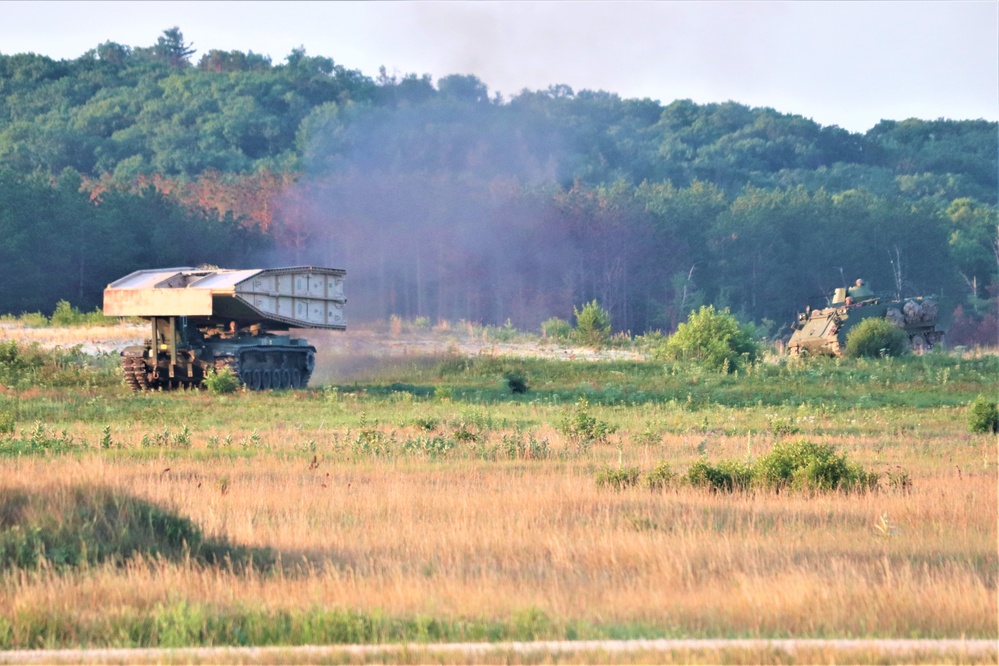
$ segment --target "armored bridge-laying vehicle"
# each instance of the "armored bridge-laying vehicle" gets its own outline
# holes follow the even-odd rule
[[[316,349],[305,340],[273,332],[307,328],[345,330],[344,269],[310,267],[238,270],[191,267],[139,270],[109,284],[104,293],[104,315],[145,318],[150,322],[150,338],[141,346],[131,346],[122,351],[124,379],[133,390],[169,389],[200,385],[209,374],[229,368],[249,390],[305,388],[315,365]]]
[[[940,329],[939,305],[936,300],[928,297],[916,297],[901,299],[877,296],[862,280],[857,280],[854,286],[836,289],[827,307],[806,310],[798,315],[786,348],[791,355],[805,356],[810,355],[843,356],[848,332],[861,321],[873,317],[886,319],[906,332],[913,350],[918,353],[931,349],[943,340],[944,331]]]

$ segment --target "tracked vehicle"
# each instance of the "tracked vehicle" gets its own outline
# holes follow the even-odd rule
[[[842,356],[848,332],[861,321],[874,317],[886,319],[907,332],[912,350],[918,353],[931,349],[943,340],[945,331],[940,328],[939,305],[935,299],[927,297],[915,297],[903,299],[877,296],[861,279],[853,287],[836,289],[826,307],[810,309],[798,314],[786,347],[788,353],[797,356],[815,355]]]
[[[306,328],[345,330],[344,269],[309,267],[290,268],[235,270],[212,268],[176,268],[139,270],[109,284],[104,293],[104,314],[108,316],[139,317],[150,321],[149,337],[142,346],[130,346],[121,352],[125,382],[135,391],[199,386],[210,373],[229,368],[249,390],[305,388],[314,369],[316,349],[305,340],[275,332]]]

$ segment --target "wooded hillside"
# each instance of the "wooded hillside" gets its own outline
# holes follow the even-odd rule
[[[975,325],[994,311],[999,282],[997,234],[998,123],[981,120],[884,120],[862,135],[765,108],[625,98],[603,91],[574,91],[563,84],[502,99],[473,75],[372,77],[296,49],[279,65],[258,54],[212,50],[197,57],[175,27],[148,48],[105,43],[76,60],[58,61],[34,54],[0,55],[0,312],[50,311],[62,297],[88,309],[98,304],[106,283],[136,268],[203,263],[238,266],[310,263],[348,268],[351,318],[428,317],[534,328],[551,316],[570,318],[574,307],[594,299],[611,312],[615,330],[671,329],[702,302],[729,307],[743,319],[774,322],[773,333],[813,297],[862,275],[879,291],[944,294]]]

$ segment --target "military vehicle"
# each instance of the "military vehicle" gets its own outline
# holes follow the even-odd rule
[[[786,348],[789,354],[802,356],[813,355],[842,356],[848,332],[861,321],[873,317],[886,319],[904,330],[908,334],[912,350],[918,353],[931,349],[943,340],[944,331],[937,328],[939,321],[939,305],[933,298],[916,297],[899,300],[891,297],[879,297],[859,278],[853,287],[836,289],[826,307],[815,309],[810,308],[798,315]]]
[[[314,369],[316,349],[305,340],[274,333],[295,328],[345,330],[344,269],[310,267],[236,270],[209,267],[139,270],[109,284],[104,293],[104,314],[108,316],[139,317],[150,321],[149,337],[142,346],[131,346],[121,351],[125,382],[135,391],[199,386],[209,374],[229,368],[249,390],[305,388]]]

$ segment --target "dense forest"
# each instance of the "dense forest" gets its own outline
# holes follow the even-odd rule
[[[502,98],[472,74],[370,77],[297,48],[280,65],[259,54],[210,50],[199,57],[174,27],[147,48],[106,42],[73,61],[30,54],[0,56],[0,312],[50,311],[61,298],[92,309],[108,282],[137,268],[205,264],[239,267],[302,264],[332,265],[348,269],[349,314],[355,321],[396,315],[533,327],[551,316],[570,318],[574,307],[595,299],[611,313],[615,331],[671,330],[700,304],[713,303],[775,332],[811,299],[861,275],[880,292],[940,295],[958,310],[955,331],[971,342],[996,342],[999,251],[997,236],[999,126],[984,120],[884,120],[862,135],[763,107],[638,99],[559,85]]]

